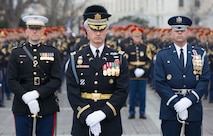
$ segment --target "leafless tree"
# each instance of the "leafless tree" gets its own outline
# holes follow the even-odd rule
[[[83,8],[87,1],[86,0],[77,6],[74,5],[76,0],[0,0],[0,11],[3,11],[5,19],[5,20],[8,24],[8,27],[11,28],[17,28],[19,24],[20,18],[24,11],[32,4],[39,4],[44,7],[46,11],[46,15],[49,19],[50,21],[48,25],[51,26],[66,24],[67,14],[68,11],[71,12],[71,20],[73,25],[78,24],[79,20],[79,11]]]
[[[20,17],[23,12],[28,6],[34,2],[34,0],[15,0],[17,1],[11,0],[0,0],[1,5],[1,9],[0,10],[2,11],[6,11],[4,12],[5,14],[5,19],[8,24],[8,27],[11,28],[17,28],[19,23]],[[38,2],[41,1],[41,2],[44,0],[37,0]]]

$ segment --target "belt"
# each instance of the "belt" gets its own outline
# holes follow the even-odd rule
[[[194,89],[172,89],[175,93],[176,94],[184,95],[184,96],[192,92]]]
[[[90,99],[95,101],[96,102],[98,100],[111,99],[109,98],[113,95],[112,94],[108,94],[96,93],[91,93],[83,92],[85,93],[81,93],[81,97],[86,99]]]
[[[31,77],[33,78],[20,79],[19,83],[22,84],[29,84],[37,86],[45,84],[48,80],[44,79],[46,78],[36,77]]]

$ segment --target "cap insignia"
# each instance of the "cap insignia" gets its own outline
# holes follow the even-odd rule
[[[98,12],[96,15],[95,13],[94,19],[97,20],[101,20],[101,16]]]
[[[177,23],[182,23],[182,18],[181,17],[177,17],[176,20]]]

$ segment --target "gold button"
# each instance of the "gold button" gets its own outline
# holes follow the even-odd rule
[[[83,75],[83,73],[80,73],[80,75]]]
[[[37,72],[33,72],[33,75],[37,75]]]
[[[33,49],[33,52],[37,52],[37,49]]]
[[[98,84],[98,81],[94,81],[94,84]]]
[[[37,56],[32,57],[35,59],[37,59]]]
[[[99,91],[95,90],[93,91],[96,93]]]
[[[95,76],[98,76],[98,72],[97,73],[96,71]]]

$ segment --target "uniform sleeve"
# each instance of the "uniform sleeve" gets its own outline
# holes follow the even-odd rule
[[[72,66],[72,62],[75,67],[75,63],[71,60],[70,59],[66,73],[67,85],[67,94],[69,102],[74,112],[75,119],[76,118],[80,120],[82,124],[85,124],[85,120],[88,115],[93,112],[90,106],[86,101],[86,100],[81,97],[80,87],[77,83],[75,77],[73,73]]]
[[[8,86],[13,93],[17,96],[18,96],[19,99],[21,99],[22,95],[27,92],[19,83],[19,76],[18,65],[19,65],[17,60],[18,56],[17,54],[16,56],[16,53],[18,49],[14,49],[11,54],[10,57],[9,62],[8,60],[7,71],[7,80]]]
[[[156,62],[154,66],[154,75],[156,90],[158,94],[159,94],[161,98],[166,104],[168,106],[173,109],[175,103],[179,101],[179,98],[174,93],[174,92],[171,87],[166,84],[166,74],[163,61],[164,59],[164,57],[163,59],[160,51],[157,55]]]

